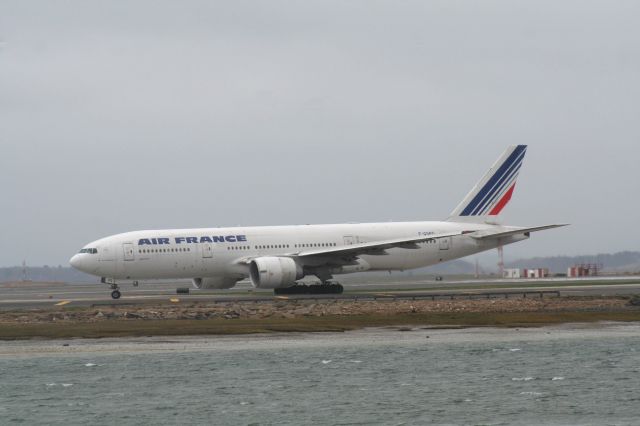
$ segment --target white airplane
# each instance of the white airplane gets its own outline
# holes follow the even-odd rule
[[[70,259],[70,264],[78,270],[101,277],[103,282],[111,285],[113,299],[121,297],[118,283],[148,279],[191,279],[197,289],[227,289],[235,286],[237,282],[248,277],[255,288],[279,291],[296,285],[296,281],[308,275],[315,275],[323,284],[313,292],[342,292],[342,285],[329,283],[333,275],[378,270],[405,270],[432,265],[528,239],[531,232],[564,226],[560,224],[531,227],[502,226],[497,220],[498,215],[511,199],[526,150],[526,144],[509,147],[455,209],[445,221],[246,227],[157,230],[127,232],[100,239],[88,244]]]

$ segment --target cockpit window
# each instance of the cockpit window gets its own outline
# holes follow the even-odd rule
[[[97,254],[97,249],[95,248],[84,248],[79,251],[79,253]]]

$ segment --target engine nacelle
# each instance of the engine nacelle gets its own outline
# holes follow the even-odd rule
[[[266,289],[272,289],[289,287],[295,284],[296,280],[302,278],[304,275],[302,268],[293,259],[286,257],[259,257],[250,262],[250,277],[252,285],[257,288]]]
[[[236,284],[241,278],[227,277],[221,276],[219,277],[214,277],[194,278],[192,281],[195,288],[200,289],[227,289],[235,286]]]

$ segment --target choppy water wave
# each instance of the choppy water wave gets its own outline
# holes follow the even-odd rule
[[[566,326],[535,329],[495,329],[429,330],[416,328],[413,332],[374,329],[350,333],[293,334],[250,336],[83,340],[38,342],[3,342],[0,346],[0,424],[143,424],[434,424],[636,424],[640,414],[640,378],[636,352],[640,349],[640,326],[611,324],[591,326]]]

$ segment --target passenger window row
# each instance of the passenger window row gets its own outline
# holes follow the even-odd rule
[[[155,249],[141,249],[140,248],[139,253],[166,253],[183,252],[187,252],[191,251],[190,248],[182,247],[183,248]]]
[[[297,248],[324,247],[333,247],[338,245],[335,243],[306,243],[302,244],[295,244],[294,247]],[[281,249],[290,248],[290,244],[274,244],[272,245],[257,245],[253,248],[257,250],[270,249]],[[251,246],[228,246],[226,250],[247,250],[251,249]]]
[[[335,243],[304,243],[302,244],[296,244],[295,247],[298,248],[321,247],[334,247],[338,245]]]
[[[254,247],[257,249],[266,249],[289,248],[289,245],[287,244],[279,244],[275,245],[260,245]]]
[[[192,250],[186,247],[182,247],[178,248],[170,248],[140,249],[138,254],[163,253],[189,252]],[[294,247],[298,248],[327,247],[333,247],[337,246],[337,243],[303,243],[299,244],[295,244]],[[277,249],[290,248],[290,244],[276,244],[274,245],[260,245],[254,246],[254,249],[260,250],[261,249]],[[227,250],[250,250],[252,246],[227,246]],[[97,249],[81,249],[81,253],[87,252],[88,253],[97,253]]]

